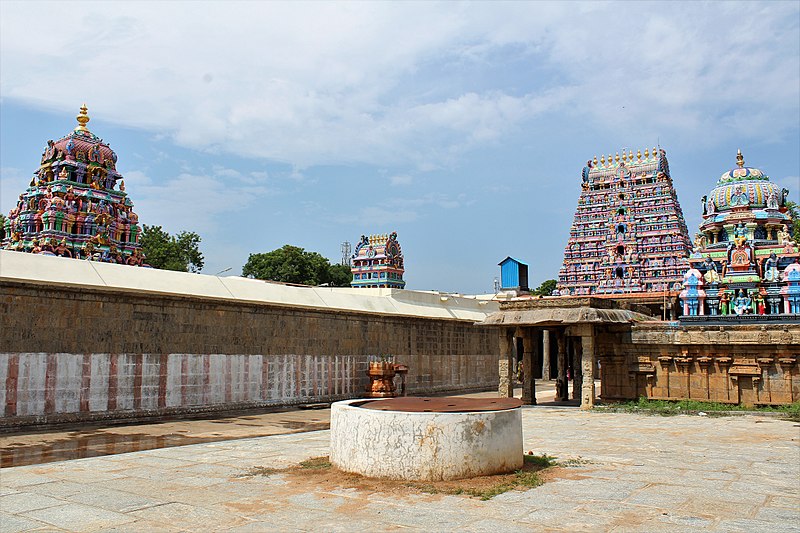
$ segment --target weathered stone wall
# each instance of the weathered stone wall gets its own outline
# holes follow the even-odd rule
[[[381,315],[346,311],[308,309],[270,304],[250,304],[195,297],[141,295],[110,289],[88,291],[22,282],[0,282],[0,404],[3,426],[55,421],[131,417],[232,408],[321,402],[360,396],[367,383],[365,373],[369,355],[394,354],[396,362],[409,365],[408,392],[416,394],[492,389],[497,387],[498,344],[495,332],[466,321]]]
[[[602,383],[601,396],[605,399],[635,399],[639,397],[674,400],[691,399],[749,405],[769,405],[786,404],[800,401],[800,325],[754,325],[707,327],[698,326],[676,327],[668,323],[648,323],[634,326],[629,331],[622,328],[601,330],[598,334],[597,357],[602,369]]]

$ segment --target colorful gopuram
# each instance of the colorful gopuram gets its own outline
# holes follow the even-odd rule
[[[351,258],[353,279],[351,283],[351,287],[374,288],[405,288],[405,282],[403,281],[404,263],[402,252],[395,231],[388,235],[382,234],[368,236],[362,235]]]
[[[86,125],[90,120],[85,103],[77,116],[78,125],[73,131],[56,141],[49,140],[44,150],[39,167],[26,191],[19,195],[17,205],[10,212],[5,222],[5,237],[2,244],[4,248],[17,251],[136,265],[144,264],[139,242],[140,228],[133,204],[125,191],[123,177],[116,171],[117,155],[103,140],[90,132]]]
[[[582,188],[554,294],[563,295],[616,294],[680,290],[683,273],[688,266],[687,260],[691,247],[685,220],[674,189],[665,150],[653,148],[648,150],[605,156],[588,161],[582,172]]]
[[[792,218],[785,204],[789,190],[779,188],[759,169],[746,166],[740,150],[737,155],[737,167],[722,174],[713,190],[703,198],[703,220],[695,239],[689,267],[684,276],[684,289],[681,294],[684,315],[689,317],[705,315],[717,316],[726,315],[783,315],[800,313],[800,250],[791,236]]]

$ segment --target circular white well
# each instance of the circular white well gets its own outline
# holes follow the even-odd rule
[[[459,412],[416,412],[368,409],[358,406],[368,401],[390,401],[357,399],[335,402],[331,409],[331,436],[330,461],[336,468],[370,477],[394,479],[438,481],[510,472],[521,468],[523,464],[521,413],[520,407],[506,409]]]

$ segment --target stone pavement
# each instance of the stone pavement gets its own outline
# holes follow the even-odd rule
[[[560,531],[800,531],[800,424],[758,416],[718,418],[691,416],[662,417],[617,413],[584,412],[576,409],[540,407],[523,410],[524,449],[555,456],[561,461],[581,458],[575,466],[564,468],[554,480],[530,491],[505,493],[487,502],[460,496],[365,493],[353,489],[299,488],[282,475],[240,477],[254,466],[282,468],[314,456],[327,455],[329,434],[327,430],[199,444],[0,470],[0,531],[9,532],[35,529],[83,531],[327,531]]]
[[[328,429],[330,420],[330,408],[303,409],[288,407],[209,413],[202,417],[160,417],[156,420],[130,421],[126,424],[94,423],[67,424],[0,432],[0,468],[107,455],[184,445]],[[555,387],[555,381],[544,382],[537,383],[537,401],[553,403]],[[466,397],[497,397],[497,392],[481,392],[459,395]],[[521,388],[516,388],[516,397],[521,397]]]

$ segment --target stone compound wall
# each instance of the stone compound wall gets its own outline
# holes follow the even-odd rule
[[[654,322],[635,326],[631,330],[607,328],[597,335],[597,354],[602,370],[601,396],[605,399],[635,399],[642,396],[652,399],[682,400],[689,399],[748,405],[776,405],[800,402],[800,325],[753,325],[710,327],[695,326],[683,327]]]
[[[249,304],[196,297],[141,295],[121,291],[54,287],[25,282],[5,281],[0,283],[0,407],[3,411],[0,426],[98,419],[135,418],[177,413],[322,402],[361,396],[367,384],[365,372],[370,354],[394,354],[396,362],[409,365],[408,393],[419,394],[497,389],[497,364],[499,353],[496,332],[465,321],[383,315],[332,310],[318,310],[268,304]]]

